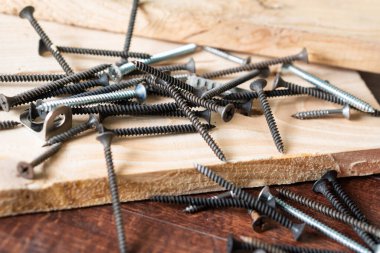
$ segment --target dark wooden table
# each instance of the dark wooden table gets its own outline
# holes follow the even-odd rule
[[[307,228],[300,242],[295,242],[289,230],[278,226],[261,234],[254,232],[251,227],[251,220],[246,210],[236,209],[225,209],[204,211],[199,213],[190,215],[182,212],[184,206],[168,205],[143,201],[122,204],[122,209],[129,252],[226,252],[226,237],[231,233],[237,236],[243,235],[258,238],[271,243],[280,243],[295,244],[301,246],[340,250],[348,252],[349,250],[314,230]],[[96,207],[46,213],[24,215],[0,219],[0,252],[117,252],[118,248],[111,205]],[[340,181],[346,191],[357,203],[372,224],[380,227],[380,176],[370,176],[369,177],[341,179]],[[361,241],[350,227],[309,209],[295,204],[301,209],[356,240]],[[328,205],[328,203],[324,198],[312,192],[312,183],[302,183],[285,187],[298,193]],[[380,85],[376,85],[376,81],[380,80],[379,76],[363,73],[362,76],[379,101],[380,97]],[[257,194],[261,189],[248,190],[253,194]],[[201,196],[210,196],[209,193]]]

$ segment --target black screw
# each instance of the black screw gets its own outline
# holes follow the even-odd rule
[[[196,73],[196,69],[195,62],[193,58],[190,58],[188,62],[183,64],[177,64],[165,66],[158,66],[157,69],[161,71],[178,71],[183,70],[187,71],[191,73]]]
[[[228,253],[232,253],[240,250],[249,251],[253,251],[258,249],[262,249],[266,252],[277,253],[283,253],[287,252],[278,247],[274,245],[268,244],[262,241],[256,239],[245,237],[244,236],[245,241],[241,241],[237,240],[231,235],[229,235],[227,241],[227,251]]]
[[[34,168],[49,158],[53,155],[58,152],[62,145],[61,143],[57,143],[50,147],[44,152],[28,163],[23,161],[19,162],[17,166],[18,175],[24,178],[29,179],[33,179],[34,177]]]
[[[132,2],[132,6],[129,21],[128,28],[125,39],[124,48],[123,48],[125,52],[129,52],[131,41],[135,24],[136,17],[138,8],[139,0],[133,0]],[[124,59],[127,60],[127,58]]]
[[[153,116],[175,117],[186,117],[186,115],[183,111],[179,110],[175,110],[175,111],[162,112],[158,113],[150,113],[138,114],[144,116],[148,115]],[[210,124],[211,120],[211,111],[209,110],[204,110],[200,111],[196,110],[193,110],[196,116],[203,119]]]
[[[263,62],[252,63],[245,65],[240,66],[212,72],[206,73],[202,75],[201,76],[201,77],[209,79],[222,76],[229,75],[239,72],[246,71],[250,71],[254,69],[262,69],[270,66],[271,65],[279,64],[282,63],[286,63],[298,60],[301,61],[308,62],[308,55],[306,49],[303,49],[300,53],[280,58],[278,58],[262,61]]]
[[[263,91],[263,89],[266,85],[267,81],[263,79],[259,79],[251,83],[250,88],[255,91],[258,95],[259,100],[262,107],[267,122],[273,139],[276,146],[279,152],[283,153],[285,152],[281,136],[278,130],[277,125],[274,118],[270,107],[266,97]]]
[[[260,233],[261,233],[269,229],[271,220],[266,215],[262,215],[256,211],[251,209],[249,209],[248,212],[252,220],[252,227],[255,232]]]
[[[126,244],[125,233],[122,216],[121,211],[118,189],[116,174],[114,168],[112,155],[111,148],[111,144],[113,136],[113,132],[103,131],[101,130],[98,136],[97,135],[97,140],[102,143],[104,150],[105,158],[107,166],[108,177],[109,185],[112,201],[113,211],[115,219],[117,234],[119,245],[119,251],[123,253],[127,252],[126,248]]]
[[[187,213],[194,213],[198,212],[207,208],[206,206],[196,205],[188,205],[183,211]],[[233,195],[233,193],[229,191],[223,193],[216,195],[215,195],[209,198],[210,199],[222,199],[230,197],[234,196]]]
[[[2,74],[4,75],[0,75],[0,82],[33,82],[52,81],[57,80],[62,78],[66,76],[65,74],[20,74],[22,75],[14,74]]]
[[[62,56],[55,46],[53,44],[50,39],[43,30],[42,28],[34,17],[33,15],[34,9],[34,7],[30,6],[26,6],[28,7],[23,8],[19,14],[20,17],[23,18],[27,19],[40,37],[44,43],[50,51],[66,73],[68,75],[70,75],[74,73],[73,71],[66,61]]]
[[[224,99],[231,100],[242,100],[257,99],[258,97],[257,92],[247,91],[246,92],[242,92],[232,93],[228,95],[225,96]],[[296,93],[287,89],[282,89],[280,90],[264,90],[264,92],[267,98],[271,98],[285,96],[293,96],[302,95],[298,93]],[[316,89],[314,88],[308,88],[311,89]]]
[[[0,121],[0,130],[9,129],[15,128],[17,126],[21,124],[21,123],[16,121],[10,120],[6,120],[8,121]]]

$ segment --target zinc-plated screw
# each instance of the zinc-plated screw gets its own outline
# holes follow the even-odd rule
[[[305,47],[302,51],[297,54],[284,57],[267,60],[261,62],[253,63],[248,64],[237,67],[216,71],[203,74],[201,77],[210,79],[212,78],[219,77],[232,74],[239,72],[246,71],[250,71],[254,69],[262,69],[270,66],[271,65],[290,62],[295,61],[299,61],[308,62],[308,55],[306,50]]]
[[[207,208],[206,206],[194,205],[188,205],[183,211],[187,213],[194,213],[198,212]],[[215,195],[209,198],[210,199],[222,199],[234,196],[234,194],[230,191],[228,191],[217,195]]]
[[[265,253],[266,252],[277,253],[285,253],[288,251],[285,251],[274,245],[268,244],[262,241],[256,239],[245,237],[240,237],[244,240],[243,241],[239,241],[235,239],[232,235],[229,235],[227,241],[227,251],[228,253],[232,253],[240,250],[249,251],[253,251],[259,249],[263,249]]]
[[[111,148],[111,144],[113,136],[113,132],[103,131],[101,130],[99,134],[96,139],[103,144],[104,151],[107,168],[109,185],[112,201],[113,211],[115,219],[117,234],[119,245],[119,252],[126,253],[126,244],[125,233],[122,216],[121,211],[118,189],[116,174],[114,168],[112,155]],[[99,128],[102,129],[102,127]]]
[[[102,94],[82,97],[76,98],[68,98],[59,100],[55,100],[42,103],[37,103],[36,109],[42,112],[50,111],[54,108],[59,105],[74,106],[83,105],[102,102],[106,102],[136,98],[137,98],[140,103],[146,99],[146,91],[143,85],[140,84],[136,86],[135,90],[118,91],[116,92]]]
[[[265,87],[267,82],[263,79],[259,79],[251,83],[250,88],[256,92],[260,101],[261,106],[262,106],[265,117],[275,144],[279,152],[284,153],[285,151],[283,143],[274,118],[270,107],[267,99],[264,92],[263,93],[263,88]]]
[[[323,80],[291,64],[284,64],[282,67],[282,71],[289,71],[307,81],[314,85],[318,88],[336,96],[344,100],[348,104],[362,111],[371,113],[375,112],[374,108],[368,103],[345,91],[335,86],[330,83]]]
[[[21,124],[21,123],[16,121],[10,120],[6,120],[8,121],[0,121],[0,130],[9,129],[15,128],[17,126]]]
[[[206,51],[222,58],[239,64],[241,65],[245,65],[250,63],[251,61],[251,57],[243,58],[226,52],[216,48],[205,46],[203,46],[203,49]]]
[[[146,64],[150,64],[155,63],[173,58],[179,56],[190,53],[192,53],[196,50],[197,46],[196,44],[188,44],[172,50],[153,55],[151,58],[144,60],[141,61]],[[120,66],[113,65],[109,68],[109,72],[110,78],[114,81],[120,81],[121,77],[131,72],[136,69],[136,68],[135,64],[131,63],[126,63]]]
[[[308,119],[324,118],[333,115],[342,115],[344,118],[349,119],[350,119],[350,107],[349,105],[345,105],[343,108],[339,109],[332,109],[316,110],[300,112],[298,112],[292,115],[292,117],[303,120]]]
[[[0,82],[33,82],[52,81],[57,80],[65,77],[67,75],[63,74],[3,74],[1,75],[0,76]]]
[[[58,152],[62,145],[61,143],[57,143],[50,147],[44,152],[28,163],[23,161],[19,162],[17,166],[18,175],[24,178],[29,179],[33,179],[34,177],[34,168]]]
[[[68,76],[74,73],[73,71],[66,61],[62,56],[50,39],[43,30],[42,28],[34,17],[33,15],[34,9],[34,7],[30,6],[26,6],[28,7],[23,8],[19,14],[20,17],[23,18],[27,19],[40,37],[44,43],[50,51],[61,66]]]
[[[268,198],[274,198],[276,202],[283,210],[312,227],[324,234],[336,241],[349,248],[357,252],[364,253],[370,253],[371,251],[349,238],[337,231],[328,226],[316,219],[304,213],[300,210],[290,205],[278,198],[269,193],[267,195]]]

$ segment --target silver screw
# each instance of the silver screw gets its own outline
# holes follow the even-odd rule
[[[205,46],[204,45],[203,49],[208,52],[218,56],[224,59],[237,63],[241,65],[245,65],[250,63],[251,61],[251,57],[243,58],[226,52],[216,48]]]
[[[348,104],[364,112],[373,113],[376,111],[371,105],[364,101],[358,98],[353,95],[346,92],[333,85],[327,81],[321,79],[291,64],[284,64],[282,67],[282,71],[289,71],[314,85],[318,88],[336,96],[344,100]]]
[[[263,190],[265,189],[265,197],[269,200],[274,199],[277,204],[288,213],[300,220],[331,238],[345,246],[357,252],[364,253],[369,253],[372,252],[368,249],[349,238],[337,231],[329,227],[323,223],[319,221],[304,213],[298,209],[290,205],[278,198],[272,195],[269,190],[269,187],[265,186]]]
[[[154,55],[150,58],[141,61],[145,64],[151,64],[170,59],[179,56],[190,53],[192,53],[196,50],[197,46],[196,44],[189,44],[182,46],[175,49],[160,53]],[[120,81],[121,77],[131,72],[136,69],[135,65],[132,63],[126,63],[122,65],[118,67],[118,66],[114,64],[110,66],[108,70],[110,78],[114,81]]]
[[[332,115],[342,115],[344,118],[349,119],[350,119],[350,107],[349,105],[345,105],[343,108],[339,109],[332,109],[318,110],[306,111],[302,112],[298,112],[292,115],[292,117],[303,120],[306,119],[310,119],[321,118],[326,117]]]
[[[41,101],[37,101],[36,109],[42,112],[50,111],[51,110],[59,105],[74,106],[89,104],[103,102],[107,102],[119,100],[123,99],[136,98],[141,102],[145,100],[147,96],[145,87],[141,84],[138,84],[134,90],[119,91],[115,92],[107,93],[96,95],[87,96],[75,98],[69,98],[65,99],[57,100],[41,103]]]

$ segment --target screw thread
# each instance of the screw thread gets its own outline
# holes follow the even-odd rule
[[[17,126],[21,124],[22,123],[15,121],[11,120],[8,120],[4,121],[0,121],[0,130],[9,129],[15,128]]]
[[[322,118],[327,116],[330,115],[330,111],[328,110],[314,110],[310,111],[298,112],[292,115],[294,117],[298,119],[304,120],[305,119],[309,119]]]
[[[286,245],[280,244],[282,245],[276,245],[277,247],[282,249],[286,251],[286,252],[295,253],[342,253],[344,252],[322,249],[310,248],[294,246],[292,245]]]
[[[253,92],[247,91],[245,92],[243,92],[233,93],[226,96],[224,98],[228,100],[247,100],[259,98],[256,92],[252,91]],[[292,91],[288,89],[282,89],[280,90],[265,90],[264,93],[268,99],[269,98],[279,97],[286,96],[292,96],[299,95],[302,93],[297,93]]]
[[[248,64],[250,62],[250,58],[246,59],[240,57],[221,50],[220,49],[206,46],[205,46],[202,48],[206,51],[222,58],[242,65],[244,64]]]
[[[125,52],[129,52],[131,41],[134,29],[137,12],[138,8],[139,0],[133,0],[132,3],[131,11],[129,21],[128,27],[125,39],[124,46],[124,50]]]
[[[189,68],[187,63],[183,63],[185,64],[176,64],[164,66],[159,66],[156,68],[160,71],[164,71],[162,72],[169,71],[180,71],[182,70],[191,72],[193,70],[189,69]]]
[[[70,47],[62,46],[57,46],[57,49],[62,53],[76,54],[89,55],[103,56],[114,57],[121,57],[125,58],[129,57],[136,58],[146,59],[151,57],[151,55],[146,53],[136,52],[129,52],[110,50],[101,49],[87,48]]]
[[[57,80],[65,77],[67,75],[61,74],[24,74],[20,75],[14,74],[7,74],[3,75],[0,75],[0,82],[33,82],[52,81]]]
[[[153,82],[152,78],[148,78],[146,79],[148,83],[150,83],[150,85],[147,86],[147,92],[148,90],[149,94],[152,94],[163,97],[171,97],[169,93],[167,91],[160,89],[157,88],[152,85],[151,84],[151,82]]]
[[[208,208],[206,207],[208,206],[198,205],[188,205],[183,211],[187,213],[195,213]],[[230,191],[228,191],[211,197],[208,199],[222,199],[230,197],[233,195]]]
[[[68,64],[64,58],[58,50],[52,50],[52,54],[56,60],[68,76],[74,74],[74,72],[70,66]]]
[[[30,164],[34,167],[40,164],[52,156],[56,153],[58,152],[62,145],[61,143],[57,143],[50,147],[44,152],[31,161]]]
[[[244,241],[239,243],[239,247],[237,248],[244,250],[251,250],[262,249],[266,251],[266,252],[277,253],[284,253],[289,252],[280,248],[279,246],[266,243],[260,240],[254,238],[246,237],[242,237],[240,238]]]
[[[60,134],[58,134],[48,139],[44,145],[52,145],[56,143],[62,143],[85,131],[89,129],[90,129],[91,125],[87,122],[83,123],[82,123]]]

